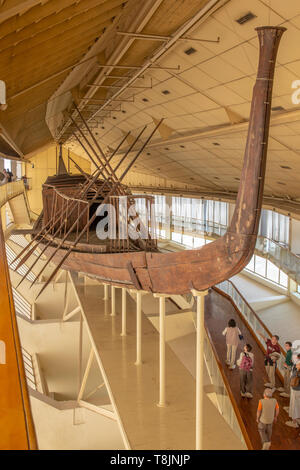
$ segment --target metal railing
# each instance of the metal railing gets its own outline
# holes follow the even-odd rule
[[[231,391],[231,388],[227,378],[223,371],[223,367],[219,359],[218,354],[213,343],[209,330],[205,326],[204,331],[204,342],[203,346],[204,350],[204,358],[206,366],[215,395],[218,409],[223,418],[238,438],[246,448],[251,449],[253,448],[234,397]],[[196,313],[193,311],[193,317],[195,329],[196,329]]]
[[[31,389],[37,390],[36,380],[34,370],[32,358],[32,357],[23,347],[21,348],[22,352],[26,379],[28,387],[33,388]]]
[[[254,333],[255,337],[263,351],[266,352],[266,346],[264,341],[260,335],[261,333],[264,337],[271,338],[273,335],[256,313],[243,296],[236,287],[232,281],[227,280],[216,285],[215,288],[224,293],[230,298],[240,314],[244,319],[250,330]],[[283,365],[284,363],[286,354],[283,348],[280,345],[281,356],[277,362],[277,374],[278,372],[283,379],[285,369]]]
[[[213,385],[219,411],[234,433],[239,439],[248,449],[252,449],[252,445],[235,400],[234,398],[229,384],[219,360],[217,353],[209,332],[205,327],[204,344],[204,358],[210,379]]]
[[[32,307],[30,303],[14,288],[12,288],[15,310],[16,314],[17,314],[29,320],[32,320]]]
[[[7,242],[5,246],[6,250],[7,261],[10,268],[15,271],[20,275],[22,276],[26,275],[26,278],[30,281],[35,281],[36,277],[34,273],[30,272],[28,272],[28,266],[24,264],[19,268],[16,271],[16,268],[18,264],[18,260],[13,263],[12,263],[16,256],[15,252],[12,250],[10,246],[9,247]]]
[[[257,254],[269,260],[277,266],[281,270],[300,285],[300,257],[290,251],[287,247],[264,236],[258,235],[256,240],[255,251]],[[172,231],[181,230],[185,231],[185,234],[195,236],[200,235],[214,238],[222,236],[226,233],[228,226],[213,222],[194,219],[195,218],[185,218],[177,216],[173,216],[171,219],[171,227]],[[164,228],[164,224],[167,224],[167,219],[163,217],[159,217],[160,228]]]

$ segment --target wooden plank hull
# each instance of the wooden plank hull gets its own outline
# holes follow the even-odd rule
[[[72,252],[63,264],[61,268],[84,273],[105,282],[129,288],[133,288],[156,293],[177,294],[184,294],[189,293],[191,289],[203,290],[228,278],[241,270],[248,262],[252,254],[255,242],[255,237],[246,237],[226,234],[227,239],[225,244],[222,238],[211,244],[196,250],[189,250],[177,253],[153,253],[149,252],[115,253],[110,254],[100,253]],[[59,264],[65,253],[65,249],[59,249],[53,259],[54,264]],[[55,247],[48,247],[45,253],[49,257],[53,254]]]

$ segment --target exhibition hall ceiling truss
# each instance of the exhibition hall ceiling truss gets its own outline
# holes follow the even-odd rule
[[[279,53],[275,76],[265,190],[265,195],[300,201],[300,92],[300,55],[299,51],[300,29],[300,2],[296,0],[251,0],[163,0],[127,1],[59,0],[23,2],[6,0],[0,4],[0,29],[1,43],[0,58],[2,77],[7,83],[8,109],[1,114],[1,122],[25,155],[37,150],[55,139],[60,141],[82,156],[83,152],[73,135],[75,128],[69,113],[76,120],[74,102],[80,108],[92,129],[95,136],[108,151],[114,149],[122,136],[131,131],[128,141],[137,136],[143,125],[156,123],[164,117],[159,133],[147,148],[133,170],[140,175],[152,175],[189,186],[211,193],[235,193],[238,188],[246,140],[251,98],[258,58],[258,50],[255,27],[265,25],[279,25],[287,28]],[[120,155],[115,157],[116,164],[121,159]],[[28,9],[22,12],[22,5]]]

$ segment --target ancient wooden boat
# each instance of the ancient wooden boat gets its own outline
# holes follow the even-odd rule
[[[80,175],[69,175],[61,160],[58,175],[47,179],[43,189],[44,210],[34,228],[35,232],[29,247],[21,251],[19,265],[23,264],[38,245],[42,251],[56,266],[48,282],[52,280],[60,268],[81,272],[105,282],[125,287],[157,293],[176,294],[186,294],[192,289],[200,291],[208,288],[240,272],[247,264],[253,255],[258,229],[261,210],[265,175],[273,81],[277,52],[280,40],[285,28],[279,27],[259,27],[257,31],[259,39],[260,51],[257,77],[253,93],[247,141],[242,172],[235,211],[229,227],[225,235],[217,240],[201,248],[175,253],[162,253],[158,251],[154,234],[153,220],[147,229],[147,239],[131,240],[127,233],[125,238],[99,240],[95,235],[95,224],[97,220],[97,206],[109,202],[118,210],[120,198],[127,197],[127,204],[133,203],[137,197],[144,197],[147,204],[151,202],[151,196],[134,196],[122,184],[122,180],[145,147],[153,134],[154,130],[120,177],[115,176],[121,164],[133,148],[133,143],[115,169],[110,166],[111,159],[119,149],[124,139],[110,157],[105,156],[77,107],[78,114],[89,133],[89,140],[74,119],[73,121],[78,131],[74,135],[98,169],[93,175],[87,175],[80,169]],[[127,224],[132,223],[132,218],[128,217]]]

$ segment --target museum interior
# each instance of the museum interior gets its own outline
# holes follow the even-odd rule
[[[300,379],[297,366],[300,353],[300,0],[44,0],[0,0],[0,14],[0,446],[1,450],[300,450]]]

